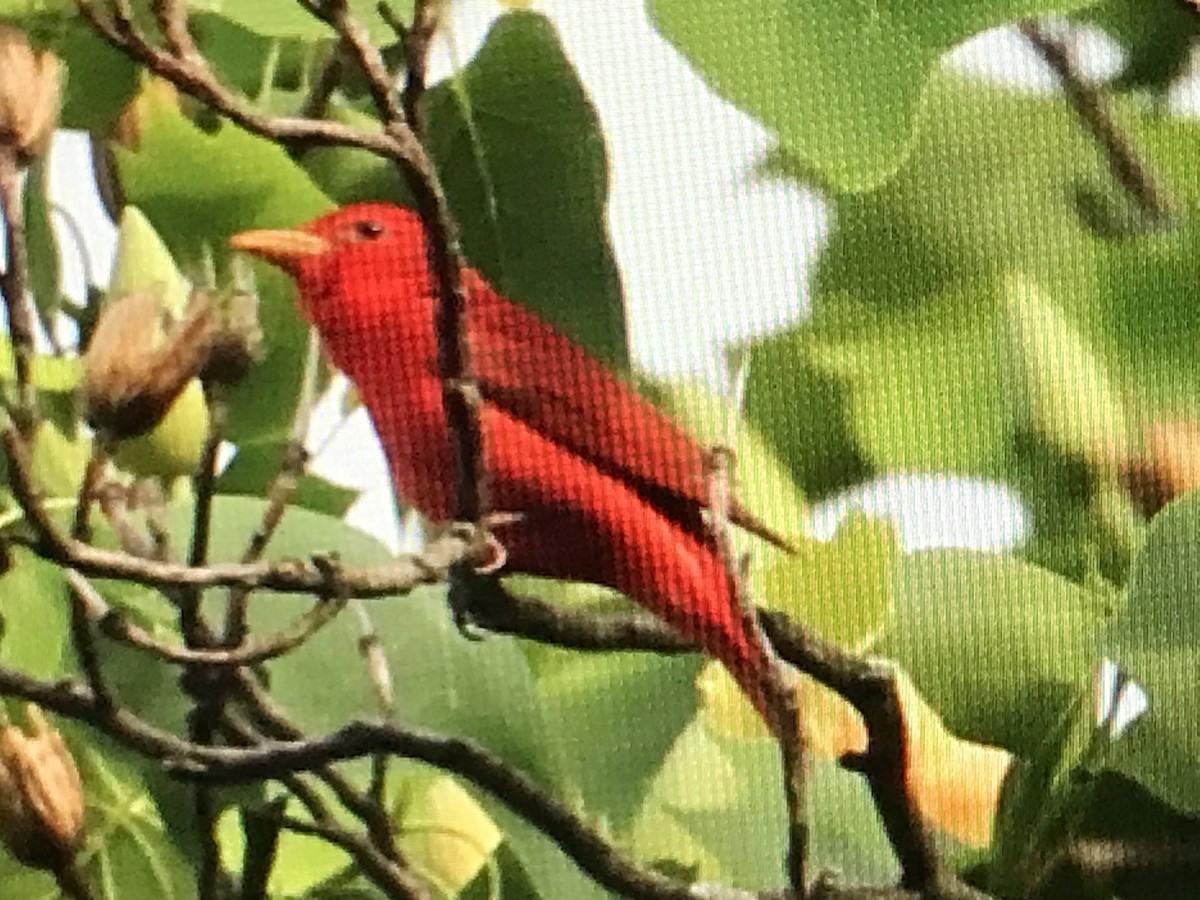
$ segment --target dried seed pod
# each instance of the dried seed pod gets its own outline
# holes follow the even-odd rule
[[[0,147],[14,151],[19,165],[26,165],[44,154],[48,148],[61,112],[60,81],[60,62],[52,53],[34,51],[23,32],[11,27],[0,26]]]
[[[258,298],[256,293],[239,291],[214,301],[217,321],[214,330],[209,356],[200,373],[202,383],[231,386],[240,382],[262,355],[263,334],[258,320]]]
[[[160,423],[178,397],[205,366],[211,355],[216,328],[214,310],[204,295],[197,295],[183,319],[167,327],[160,293],[141,290],[121,298],[107,306],[100,315],[84,360],[83,396],[87,421],[94,429],[113,440],[121,440],[148,433]]]
[[[13,856],[27,865],[54,872],[60,871],[69,863],[80,846],[84,820],[84,797],[78,768],[56,729],[51,727],[38,707],[30,704],[26,707],[27,731],[10,724],[0,728],[0,837]]]

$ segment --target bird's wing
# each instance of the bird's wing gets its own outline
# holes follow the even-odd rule
[[[588,353],[530,312],[499,297],[475,271],[467,271],[465,282],[470,293],[469,324],[474,372],[485,399],[628,486],[671,519],[702,540],[708,533],[700,513],[709,503],[704,451],[688,433]],[[787,551],[792,546],[734,500],[729,514],[733,523]]]

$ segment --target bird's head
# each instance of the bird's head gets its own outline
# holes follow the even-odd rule
[[[418,214],[400,207],[376,202],[346,206],[295,229],[252,230],[232,235],[230,247],[263,259],[289,274],[297,283],[300,307],[307,318],[324,333],[348,324],[355,316],[394,315],[402,312],[396,305],[407,300],[428,297],[430,290],[423,229]]]

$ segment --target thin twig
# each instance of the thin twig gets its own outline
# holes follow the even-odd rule
[[[92,505],[98,494],[98,490],[106,473],[109,456],[109,448],[98,434],[94,439],[91,452],[77,497],[76,508],[71,530],[71,538],[88,543],[92,538],[90,519]]]
[[[215,387],[206,391],[206,404],[208,408],[208,429],[199,464],[193,478],[194,505],[190,547],[187,561],[192,566],[202,566],[207,562],[211,537],[211,516],[216,487],[218,458],[225,434],[228,407],[222,389]]]
[[[363,822],[372,841],[385,856],[398,862],[402,860],[386,809],[360,793],[339,773],[330,765],[314,771],[314,775],[330,788],[343,806]],[[253,715],[261,731],[278,740],[301,740],[305,737],[303,732],[271,698],[256,677],[243,668],[236,673],[241,698]]]
[[[82,575],[68,568],[63,570],[71,603],[70,629],[73,649],[81,671],[98,705],[111,708],[115,703],[103,674],[100,657],[88,618],[88,599],[95,591]]]
[[[352,723],[325,738],[295,743],[282,743],[260,748],[200,748],[190,760],[168,763],[183,777],[217,783],[275,777],[286,772],[308,771],[317,766],[378,753],[400,755],[455,772],[498,797],[516,813],[550,837],[600,884],[624,895],[672,900],[695,900],[706,895],[703,888],[674,881],[652,869],[641,867],[624,858],[608,841],[522,773],[510,767],[470,741],[379,724]],[[723,889],[722,897],[752,898],[752,893]]]
[[[1172,204],[1159,187],[1148,163],[1139,156],[1131,139],[1116,122],[1109,98],[1085,81],[1078,71],[1066,43],[1044,31],[1032,18],[1019,22],[1019,30],[1057,75],[1068,101],[1083,125],[1103,154],[1109,169],[1116,180],[1143,213],[1152,219],[1161,219],[1170,213]]]
[[[0,148],[0,210],[5,230],[6,269],[0,275],[0,289],[6,309],[9,333],[14,352],[17,393],[17,401],[13,416],[19,430],[26,436],[32,436],[37,417],[35,389],[32,378],[32,365],[35,353],[34,318],[27,291],[28,262],[20,169],[14,148]]]
[[[725,422],[723,445],[710,448],[708,478],[709,526],[727,578],[727,594],[741,619],[747,639],[758,651],[765,670],[761,673],[761,692],[770,726],[780,748],[784,793],[788,815],[788,840],[787,861],[788,883],[794,898],[804,898],[807,892],[807,861],[809,836],[806,779],[806,740],[794,687],[794,677],[777,655],[757,622],[755,605],[747,590],[749,558],[738,560],[732,544],[730,512],[732,503],[734,471],[748,370],[748,355],[733,352],[728,359],[729,384],[724,408]]]
[[[425,885],[417,876],[381,854],[373,845],[354,833],[331,824],[310,823],[286,816],[282,822],[287,829],[296,833],[317,836],[345,850],[388,896],[400,900],[424,900],[431,895]]]
[[[439,27],[445,0],[414,0],[413,22],[404,33],[404,49],[406,65],[406,78],[402,98],[402,106],[406,118],[419,137],[425,133],[421,104],[427,85],[428,59],[431,45]],[[395,28],[396,16],[391,16],[390,20]],[[381,15],[386,4],[381,2]]]
[[[257,900],[268,896],[268,883],[276,862],[280,836],[284,821],[284,815],[288,801],[286,797],[281,797],[259,806],[244,807],[241,812],[242,832],[245,840],[242,859],[240,897],[244,900]]]
[[[248,543],[241,557],[241,563],[253,563],[260,559],[282,520],[309,461],[306,441],[316,400],[316,393],[320,362],[319,338],[314,330],[310,330],[305,364],[302,376],[301,389],[280,467],[266,491],[267,505],[261,521]],[[235,589],[230,591],[223,638],[225,647],[234,647],[244,642],[247,632],[249,590]]]
[[[385,62],[353,15],[346,0],[300,0],[308,9],[334,27],[367,79],[374,104],[384,126],[384,131],[405,152],[394,159],[414,198],[416,209],[425,227],[427,251],[439,301],[435,315],[440,378],[457,468],[455,519],[466,522],[482,522],[488,511],[488,491],[479,414],[479,390],[472,373],[465,318],[467,299],[461,279],[462,261],[457,232],[436,172],[421,143],[420,121],[409,121],[395,97]],[[404,102],[420,105],[429,40],[413,43],[410,51],[422,53],[421,59],[410,54],[406,60],[409,72]],[[424,0],[416,0],[414,15],[429,18],[431,28],[436,21]]]
[[[862,715],[868,738],[867,751],[855,757],[843,759],[843,763],[864,775],[902,869],[902,886],[919,891],[938,890],[951,880],[938,854],[931,831],[909,791],[907,734],[894,670],[884,662],[864,659],[802,630],[778,613],[760,612],[759,618],[777,653],[800,671],[837,692]]]
[[[107,604],[103,597],[77,572],[67,569],[67,578],[90,620],[95,621],[106,636],[150,653],[168,662],[177,664],[226,668],[260,664],[286,654],[300,646],[336,617],[345,606],[345,601],[320,600],[288,626],[273,634],[261,637],[234,647],[211,649],[172,645],[158,639]]]

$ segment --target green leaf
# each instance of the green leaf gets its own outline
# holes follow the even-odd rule
[[[117,249],[108,290],[109,301],[140,291],[152,291],[158,293],[168,314],[174,317],[182,316],[188,302],[188,287],[170,252],[144,214],[135,206],[126,206],[122,212],[117,231]]]
[[[406,777],[400,788],[398,827],[400,848],[404,855],[446,897],[457,897],[485,869],[493,864],[493,857],[504,836],[468,791],[453,778],[427,771],[423,776]]]
[[[298,833],[285,829],[279,834],[268,886],[270,896],[297,897],[342,873],[354,862],[344,850],[318,837]],[[241,810],[231,807],[223,812],[217,822],[217,837],[224,859],[236,875],[240,875],[245,851],[245,839]],[[319,794],[324,795],[326,791],[320,789]]]
[[[498,18],[477,56],[457,76],[434,87],[427,95],[428,147],[435,160],[451,206],[461,226],[465,255],[501,293],[531,308],[611,364],[624,369],[628,364],[622,287],[606,231],[607,163],[603,135],[595,112],[549,21],[535,13],[510,13]],[[355,151],[323,149],[306,155],[305,164],[315,179],[341,203],[365,200],[401,200],[409,194],[391,165]],[[379,127],[368,117],[345,108],[334,115],[362,127]]]
[[[605,228],[608,174],[604,140],[596,114],[548,19],[534,13],[510,12],[497,20],[475,59],[458,77],[432,91],[428,99],[429,143],[451,203],[464,227],[464,248],[469,258],[501,292],[530,306],[610,363],[628,365],[621,283]]]
[[[60,257],[57,238],[52,225],[52,216],[48,186],[47,162],[43,159],[33,164],[28,170],[24,188],[25,220],[29,273],[29,285],[39,316],[52,317],[61,303],[60,272]]]
[[[716,92],[778,133],[781,145],[839,189],[858,191],[874,188],[901,168],[914,142],[926,83],[941,54],[974,34],[1024,16],[1065,12],[1091,5],[1096,0],[946,0],[918,5],[901,0],[832,4],[815,0],[765,0],[754,4],[710,3],[699,0],[647,0],[655,27],[683,53]]]
[[[746,418],[765,436],[775,452],[808,497],[819,498],[864,479],[870,470],[851,434],[847,392],[838,379],[822,373],[808,356],[809,332],[805,329],[789,329],[754,344],[750,350],[750,367],[746,390]]]
[[[1009,330],[1033,425],[1052,444],[1064,452],[1103,462],[1125,458],[1130,441],[1122,399],[1110,380],[1105,366],[1083,335],[1037,284],[1018,275],[1010,278],[1006,285]]]
[[[189,836],[170,826],[155,803],[149,784],[138,772],[145,762],[131,758],[128,751],[116,751],[109,747],[106,752],[80,746],[75,755],[83,782],[88,808],[88,840],[82,860],[84,877],[90,882],[102,886],[100,896],[114,900],[150,891],[155,897],[184,899],[194,895],[195,888],[193,859]]]
[[[1112,82],[1116,88],[1127,90],[1146,89],[1164,94],[1174,82],[1186,73],[1192,49],[1200,32],[1200,18],[1185,4],[1167,0],[1107,0],[1079,17],[1098,25],[1120,44],[1125,53],[1122,69]]]
[[[586,809],[602,810],[613,829],[624,829],[638,812],[648,786],[672,742],[696,712],[695,677],[702,661],[698,654],[670,657],[628,653],[584,654],[530,644],[527,650],[537,676],[537,691],[544,714],[556,727],[547,734],[548,746],[562,772],[565,792]]]
[[[1109,613],[1105,600],[1056,575],[1014,559],[967,551],[932,551],[903,556],[897,568],[893,622],[874,652],[897,659],[910,673],[919,690],[954,733],[971,740],[997,745],[1023,755],[1031,754],[1058,719],[1096,655],[1097,639]]]
[[[848,293],[870,306],[911,306],[949,286],[996,275],[1018,268],[1050,290],[1069,283],[1075,296],[1087,289],[1098,246],[1070,203],[1070,186],[1078,179],[1110,186],[1111,178],[1073,113],[1063,101],[1027,95],[947,73],[932,77],[927,88],[922,132],[905,167],[885,185],[867,194],[840,193],[832,198],[832,234],[816,270],[814,307],[819,310],[827,295]],[[785,148],[768,163],[769,171],[805,179]]]
[[[78,430],[73,438],[63,433],[55,423],[47,419],[39,423],[34,437],[32,459],[32,472],[35,482],[41,489],[46,497],[53,498],[73,497],[77,494],[91,450],[91,439]]]
[[[738,423],[736,430],[734,485],[738,499],[765,524],[784,537],[801,534],[807,526],[807,507],[792,478],[754,426],[747,423]],[[656,384],[644,379],[649,395],[691,433],[703,447],[724,446],[728,439],[727,402],[697,385],[684,382]],[[768,545],[760,542],[754,545],[755,552],[770,552]]]
[[[757,889],[782,887],[781,861],[786,851],[786,824],[781,792],[778,749],[771,741],[720,739],[696,722],[681,733],[647,795],[645,806],[629,837],[637,856],[669,866],[694,880],[714,880]],[[834,868],[851,881],[885,881],[895,876],[895,865],[863,780],[841,769],[829,760],[811,761],[808,778],[812,864],[820,868]]]
[[[0,662],[13,669],[37,678],[53,679],[64,674],[63,654],[69,645],[68,628],[70,600],[62,574],[57,565],[46,562],[24,550],[13,547],[8,550],[9,567],[0,577],[0,619],[3,629],[0,639]]]
[[[848,393],[849,418],[857,443],[865,457],[880,469],[994,471],[1007,449],[1012,413],[1004,387],[1005,364],[994,297],[985,284],[946,291],[915,310],[877,310],[845,297],[829,298],[809,329],[808,356],[818,369],[841,381]]]
[[[1154,519],[1144,544],[1133,563],[1125,608],[1109,629],[1104,646],[1126,673],[1145,688],[1150,700],[1150,710],[1113,749],[1113,763],[1118,770],[1142,784],[1176,808],[1192,813],[1200,812],[1200,776],[1194,762],[1200,752],[1200,725],[1189,688],[1200,668],[1200,618],[1195,601],[1200,560],[1196,537],[1200,532],[1200,495],[1192,493],[1167,508]]]
[[[889,615],[892,603],[893,581],[900,548],[895,530],[890,523],[872,519],[860,513],[852,513],[841,525],[831,542],[802,538],[795,556],[775,554],[756,578],[756,592],[761,595],[760,603],[782,611],[823,637],[849,647],[862,648],[878,635]]]
[[[217,493],[262,497],[279,471],[283,458],[285,445],[280,443],[240,445],[235,456],[219,477],[216,486]],[[343,516],[359,495],[358,491],[338,485],[315,475],[304,474],[290,500],[291,504],[336,517]]]
[[[82,372],[79,358],[59,357],[47,355],[36,355],[32,364],[31,379],[40,392],[73,395],[80,383]],[[11,344],[6,337],[0,340],[0,380],[11,383],[15,381],[15,360]]]
[[[1145,541],[1132,566],[1128,590],[1128,599],[1121,615],[1113,624],[1108,637],[1122,648],[1151,648],[1160,649],[1200,647],[1200,619],[1191,600],[1200,579],[1200,547],[1195,539],[1200,530],[1200,495],[1190,494],[1167,508],[1154,519]]]
[[[172,97],[148,92],[139,97],[137,112],[141,139],[137,150],[118,149],[116,154],[126,195],[146,214],[182,266],[199,265],[207,250],[225,258],[229,235],[247,228],[292,226],[330,210],[331,204],[282,148],[228,124],[209,134],[185,119]],[[235,441],[285,436],[300,387],[307,335],[292,305],[292,286],[287,276],[264,265],[256,268],[262,330],[267,337],[265,358],[232,394],[228,435]]]

